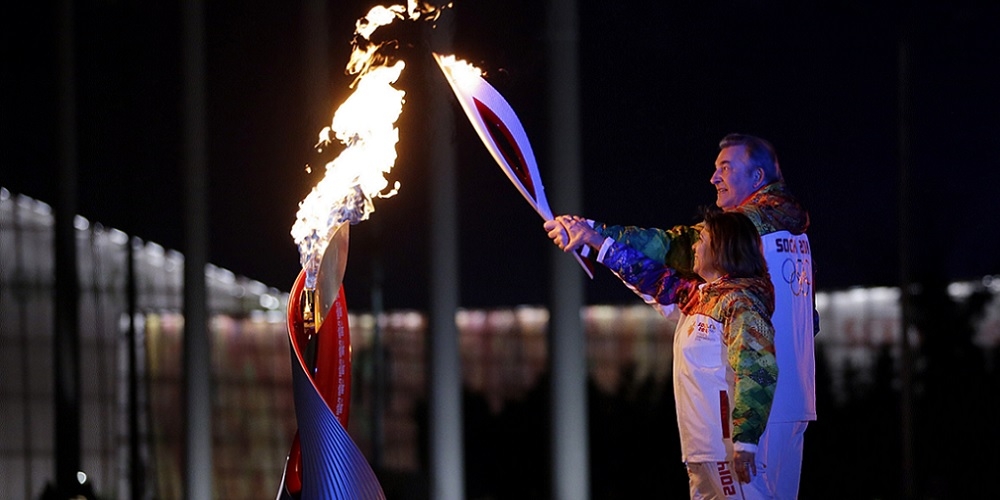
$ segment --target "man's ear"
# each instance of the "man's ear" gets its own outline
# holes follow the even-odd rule
[[[755,172],[755,180],[754,182],[755,186],[759,187],[763,185],[764,177],[764,172],[762,168],[758,168]]]

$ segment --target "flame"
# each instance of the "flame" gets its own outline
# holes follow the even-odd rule
[[[479,84],[480,79],[483,75],[483,71],[465,60],[458,59],[453,55],[438,55],[439,64],[446,69],[453,80],[458,86],[464,89],[468,89],[473,88]]]
[[[397,158],[395,148],[399,138],[395,123],[401,113],[405,92],[393,87],[405,66],[402,59],[390,64],[387,56],[378,51],[384,44],[372,43],[371,36],[379,28],[399,19],[418,20],[422,15],[433,14],[431,20],[436,19],[439,9],[415,0],[409,0],[407,5],[377,6],[356,22],[354,46],[346,70],[348,74],[358,75],[350,87],[356,89],[335,112],[331,125],[322,129],[316,147],[320,150],[335,139],[346,147],[337,158],[327,164],[324,177],[301,202],[291,234],[299,249],[301,264],[306,273],[305,288],[315,289],[316,276],[324,253],[332,237],[343,223],[355,224],[368,218],[374,210],[373,198],[387,198],[396,194],[400,185],[397,180],[391,189],[385,175],[390,172]]]

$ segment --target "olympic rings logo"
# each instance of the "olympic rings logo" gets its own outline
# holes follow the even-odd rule
[[[809,293],[812,285],[810,274],[810,260],[806,259],[795,259],[787,258],[782,265],[782,278],[787,283],[794,296],[805,295]]]

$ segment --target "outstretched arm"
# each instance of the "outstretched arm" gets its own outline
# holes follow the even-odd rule
[[[692,271],[693,257],[691,250],[693,244],[697,239],[700,228],[696,226],[677,225],[668,230],[653,228],[644,228],[632,226],[609,225],[595,221],[592,226],[601,236],[609,237],[641,252],[651,259],[665,264],[673,268],[686,273]]]
[[[544,226],[550,238],[561,249],[568,252],[577,250],[585,246],[594,250],[598,261],[618,276],[623,282],[646,302],[654,306],[675,304],[683,300],[700,281],[689,275],[648,257],[638,250],[601,235],[588,221],[578,216],[563,215],[545,222]]]

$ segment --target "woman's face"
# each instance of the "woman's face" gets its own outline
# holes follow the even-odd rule
[[[717,266],[716,258],[711,248],[711,235],[707,227],[702,228],[699,234],[699,238],[693,245],[694,260],[693,265],[693,270],[707,282],[711,282],[722,275]]]

